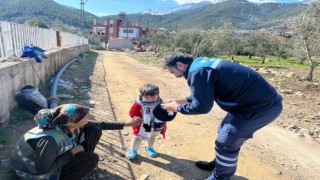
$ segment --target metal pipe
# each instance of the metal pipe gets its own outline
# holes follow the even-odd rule
[[[52,83],[50,94],[49,107],[50,109],[56,107],[58,103],[57,92],[56,93],[57,89],[57,86],[61,76],[67,67],[68,67],[74,62],[79,60],[81,59],[77,58],[72,60],[71,61],[63,66],[59,71],[55,77]]]

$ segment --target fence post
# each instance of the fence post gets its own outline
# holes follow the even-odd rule
[[[5,57],[4,52],[3,41],[2,36],[3,38],[3,32],[2,34],[1,26],[2,22],[0,20],[0,58],[4,58]]]
[[[60,47],[61,45],[60,32],[58,31],[56,31],[57,47]]]
[[[3,57],[7,57],[15,55],[14,54],[13,43],[12,38],[12,34],[9,22],[2,21],[0,22],[2,38],[3,47],[2,45],[3,51]]]

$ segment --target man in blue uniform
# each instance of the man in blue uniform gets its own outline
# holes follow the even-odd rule
[[[212,162],[200,161],[196,161],[196,166],[205,170],[213,170],[211,176],[207,179],[219,179],[228,180],[236,171],[238,156],[241,147],[246,140],[253,137],[253,133],[270,123],[278,117],[282,110],[282,98],[276,91],[261,75],[247,67],[229,61],[218,59],[212,59],[201,57],[195,59],[191,56],[186,54],[176,53],[165,60],[165,66],[169,72],[173,74],[178,78],[185,77],[190,88],[191,92],[190,96],[180,99],[173,99],[165,101],[162,105],[162,109],[178,112],[187,115],[207,114],[213,106],[215,101],[221,109],[229,113],[224,118],[218,128],[218,135],[215,144],[215,157]]]

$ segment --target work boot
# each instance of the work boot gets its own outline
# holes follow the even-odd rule
[[[196,161],[195,164],[197,167],[203,170],[209,171],[213,171],[215,168],[215,162],[214,160],[212,161]]]

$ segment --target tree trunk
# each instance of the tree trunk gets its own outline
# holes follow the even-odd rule
[[[199,40],[195,43],[197,44],[193,47],[195,48],[192,48],[192,52],[193,50],[192,55],[197,56],[199,53],[199,51],[198,51],[201,40]],[[203,54],[203,56],[209,56],[207,54]]]
[[[309,71],[306,77],[307,82],[308,81],[312,81],[313,77],[313,71],[318,64],[318,63],[313,60],[310,54],[309,44],[308,43],[307,39],[304,39],[304,43],[306,54],[311,65],[309,69]]]
[[[313,72],[315,68],[316,68],[319,63],[313,62],[315,63],[312,63],[307,74],[306,79],[308,81],[312,81],[313,79]]]
[[[248,56],[249,56],[249,59],[252,59],[252,56],[250,52]]]
[[[266,63],[265,62],[265,56],[261,56],[262,60],[262,64]]]
[[[154,50],[155,54],[156,52],[157,54],[158,46],[156,43]]]
[[[303,58],[299,60],[299,64],[303,64],[305,62],[303,61],[307,59],[305,58]]]

